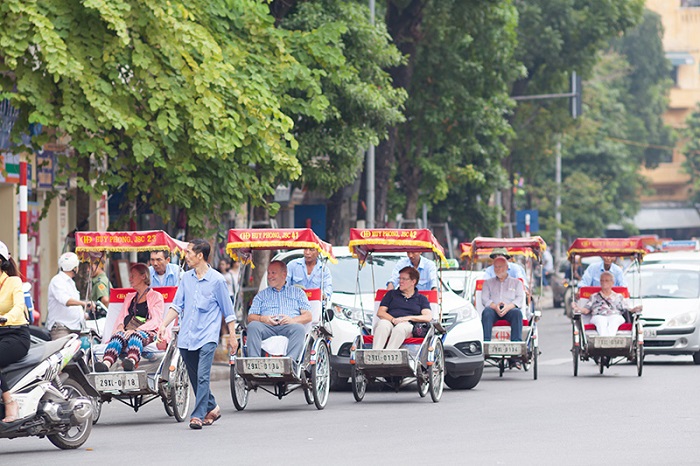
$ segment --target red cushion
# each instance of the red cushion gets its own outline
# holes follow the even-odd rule
[[[510,326],[510,323],[506,320],[499,320],[494,323],[494,327],[497,326]],[[529,321],[527,319],[523,319],[523,326],[527,326],[529,325]]]
[[[630,323],[624,322],[626,323],[622,323],[618,328],[618,331],[631,331],[632,329],[632,323]],[[584,330],[590,330],[595,331],[596,329],[595,325],[593,324],[585,324]]]
[[[404,340],[403,344],[421,344],[424,340],[424,338],[416,338],[412,337]],[[372,344],[373,342],[373,335],[363,335],[363,343],[366,344]]]

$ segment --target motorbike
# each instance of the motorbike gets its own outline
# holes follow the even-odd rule
[[[19,408],[17,420],[7,423],[0,422],[0,438],[13,438],[35,436],[42,438],[47,437],[50,442],[60,449],[77,449],[87,441],[92,429],[93,403],[90,397],[99,397],[99,393],[90,385],[85,374],[88,372],[83,357],[80,339],[74,334],[53,341],[37,343],[33,342],[27,355],[19,361],[4,368],[2,373]],[[0,419],[5,417],[4,405],[0,405]]]

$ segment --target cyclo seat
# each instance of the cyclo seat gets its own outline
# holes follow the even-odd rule
[[[438,295],[437,290],[429,290],[425,291],[419,291],[419,293],[427,297],[430,304],[432,315],[432,321],[436,320],[439,314],[438,305]],[[372,321],[372,328],[373,330],[379,320],[377,314],[381,301],[389,290],[385,289],[378,289],[375,294],[374,310],[375,309]],[[403,345],[421,345],[425,339],[423,338],[410,337],[404,340]],[[362,336],[364,345],[371,345],[373,342],[373,335],[363,334]]]
[[[33,344],[30,348],[28,353],[20,360],[3,368],[2,372],[7,382],[8,386],[12,386],[35,367],[42,361],[52,354],[62,349],[68,340],[72,338],[70,334],[57,340]]]
[[[579,298],[578,305],[583,307],[592,296],[601,290],[601,286],[585,286],[579,288]],[[584,326],[584,331],[597,333],[595,325],[590,323],[591,316],[589,315],[582,315],[582,322]],[[617,332],[632,332],[632,324],[629,320],[629,316],[625,315],[626,322],[622,323],[618,328]],[[621,294],[626,298],[630,297],[629,291],[627,287],[622,287],[616,286],[611,289],[617,293]]]
[[[322,307],[321,290],[319,288],[318,288],[304,290],[309,301],[312,318],[310,322],[304,325],[306,335],[310,332],[311,328],[316,325],[321,321]],[[284,336],[276,335],[263,340],[260,348],[269,355],[274,356],[284,356],[287,352],[288,339]]]

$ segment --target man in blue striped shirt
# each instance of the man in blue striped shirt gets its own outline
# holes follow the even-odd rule
[[[262,341],[267,338],[277,335],[285,336],[288,340],[287,351],[287,356],[296,361],[301,353],[305,335],[304,325],[312,320],[309,303],[304,290],[286,283],[287,267],[282,261],[272,261],[268,267],[267,273],[268,287],[257,294],[254,299],[248,315],[247,346],[249,357],[260,357]]]

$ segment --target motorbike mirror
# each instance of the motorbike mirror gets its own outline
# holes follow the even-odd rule
[[[32,284],[28,282],[23,282],[21,288],[24,293],[30,292],[32,288]]]

